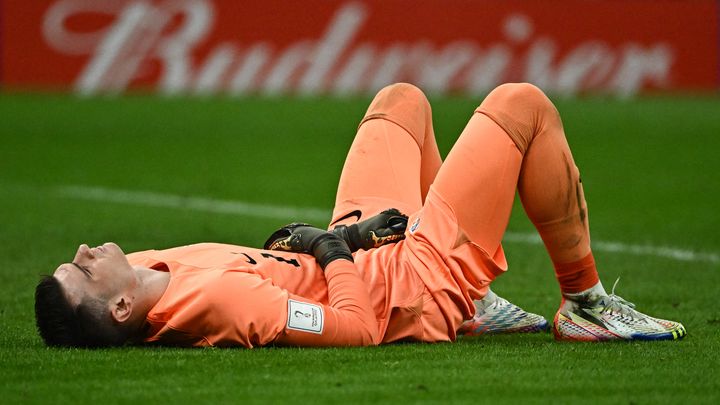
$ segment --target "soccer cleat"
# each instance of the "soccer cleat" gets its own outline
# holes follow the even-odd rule
[[[539,315],[527,312],[503,298],[498,296],[491,291],[483,300],[475,300],[476,312],[472,319],[466,321],[459,327],[458,334],[471,336],[487,334],[518,333],[530,333],[543,331],[547,329],[548,323],[546,319]]]
[[[633,304],[614,294],[615,285],[610,295],[590,295],[581,300],[573,301],[563,298],[563,302],[555,316],[553,330],[556,340],[589,341],[628,340],[664,340],[681,339],[686,335],[686,331],[682,324],[677,322],[654,318],[637,311]]]

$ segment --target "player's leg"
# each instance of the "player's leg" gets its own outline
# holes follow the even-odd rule
[[[506,85],[491,93],[477,110],[466,131],[467,135],[457,147],[470,149],[477,158],[485,160],[477,151],[493,152],[492,142],[482,137],[507,140],[508,135],[523,158],[518,169],[515,152],[509,152],[508,162],[500,163],[487,172],[491,177],[502,171],[505,177],[493,177],[505,185],[498,194],[496,188],[489,188],[481,201],[488,201],[487,196],[493,196],[495,200],[490,199],[491,204],[482,204],[483,208],[470,213],[476,217],[463,219],[467,223],[480,222],[489,225],[485,228],[469,237],[490,252],[500,249],[500,239],[505,230],[512,202],[509,189],[517,183],[518,190],[528,214],[545,241],[556,268],[556,272],[563,291],[581,291],[597,284],[601,289],[590,251],[586,209],[578,172],[573,162],[558,113],[548,99],[535,87],[527,85]],[[539,326],[546,327],[546,322],[540,323],[537,318],[518,309],[514,305],[496,297],[490,292],[482,301],[476,301],[477,314],[461,326],[461,331],[471,333],[472,329],[492,331],[512,321],[519,330],[533,330]],[[455,196],[453,201],[462,201],[465,197]],[[461,158],[454,162],[459,166],[464,164]],[[453,190],[444,190],[440,194],[452,194]],[[477,184],[490,183],[484,179]],[[469,195],[476,195],[475,191],[470,191]],[[493,209],[499,214],[493,217]]]
[[[440,308],[448,330],[457,330],[465,319],[470,319],[477,311],[474,300],[480,300],[487,295],[489,286],[493,279],[507,268],[504,253],[500,244],[510,213],[522,162],[522,153],[501,128],[486,116],[476,113],[470,120],[445,160],[429,191],[422,209],[415,218],[411,218],[410,232],[406,240],[406,247],[412,251],[410,259]],[[428,319],[426,322],[438,324],[438,320]]]
[[[484,286],[476,280],[491,280],[504,265],[500,241],[506,227],[516,185],[527,214],[538,230],[552,259],[565,300],[558,314],[561,325],[556,327],[557,337],[596,340],[613,338],[630,339],[664,339],[684,336],[684,329],[677,323],[651,318],[636,311],[623,300],[613,295],[607,296],[600,283],[591,250],[586,207],[578,170],[575,166],[557,110],[540,90],[529,84],[511,84],[498,87],[486,98],[473,116],[438,174],[423,210],[429,210],[432,216],[455,218],[458,228],[453,248],[461,247],[464,236],[494,260],[484,262],[483,272],[476,274],[459,266],[451,271],[461,287],[470,283],[470,293]],[[470,180],[458,185],[457,178],[465,178]],[[487,162],[483,168],[478,162]],[[594,322],[586,321],[593,316]]]
[[[559,339],[587,340],[634,339],[675,339],[685,336],[685,328],[680,323],[653,318],[634,310],[634,306],[613,294],[608,296],[599,280],[590,245],[587,207],[579,174],[566,140],[559,115],[548,99],[535,89],[513,86],[517,88],[497,93],[485,100],[479,111],[496,121],[524,152],[524,156],[518,186],[519,194],[526,212],[538,231],[553,262],[564,299],[556,315],[554,332]]]
[[[433,129],[431,107],[422,91],[410,84],[399,83],[385,87],[376,95],[360,124],[355,138],[346,159],[339,183],[331,225],[352,223],[360,219],[358,214],[365,218],[391,207],[399,209],[408,215],[420,209],[429,188],[442,162],[438,150]]]
[[[528,84],[510,84],[499,87],[486,98],[478,109],[474,119],[491,122],[496,134],[510,138],[522,156],[522,162],[517,177],[517,190],[527,214],[542,238],[556,270],[556,276],[564,293],[574,293],[583,291],[598,284],[599,279],[590,247],[587,207],[584,197],[580,176],[565,136],[560,116],[551,101],[536,87]],[[497,224],[492,236],[504,231],[504,224]],[[498,242],[494,238],[491,243]]]

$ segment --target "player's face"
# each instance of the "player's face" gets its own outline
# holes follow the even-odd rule
[[[109,298],[118,293],[134,287],[137,283],[136,272],[129,263],[123,251],[115,243],[106,243],[101,246],[91,248],[85,244],[80,245],[72,262],[60,265],[53,274],[64,288],[72,307],[78,305],[86,294],[101,298]]]

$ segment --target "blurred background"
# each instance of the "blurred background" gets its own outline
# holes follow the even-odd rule
[[[719,84],[718,2],[714,0],[575,0],[535,1],[531,0],[377,1],[310,0],[296,3],[279,0],[241,2],[226,0],[146,0],[122,1],[54,0],[31,2],[6,0],[2,3],[2,87],[14,90],[61,90],[83,95],[120,94],[135,90],[164,94],[187,94],[244,96],[248,94],[354,95],[371,94],[388,83],[407,80],[434,94],[483,95],[502,82],[529,81],[552,93],[565,96],[596,93],[628,98],[638,94],[686,91],[717,92]]]

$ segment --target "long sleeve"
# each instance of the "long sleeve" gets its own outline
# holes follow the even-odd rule
[[[150,251],[133,254],[128,257],[134,265],[166,269],[171,272],[171,281],[165,293],[147,316],[146,341],[179,346],[243,346],[249,348],[273,344],[313,346],[356,346],[377,344],[379,340],[379,327],[369,294],[369,287],[360,275],[354,263],[346,260],[334,260],[323,272],[313,256],[286,252],[267,251],[231,245],[215,244],[198,244],[162,251]]]
[[[336,260],[328,265],[325,273],[328,286],[328,306],[307,300],[301,297],[290,296],[288,302],[288,316],[285,332],[275,341],[280,344],[302,346],[361,346],[374,345],[379,342],[378,323],[372,307],[366,285],[359,275],[353,262],[345,260]],[[317,314],[322,317],[320,325],[310,323],[309,328],[303,328],[302,320],[295,322],[295,316],[303,317],[307,311],[302,310],[313,308],[322,312]],[[310,313],[311,321],[314,314]]]
[[[357,272],[354,263],[346,260],[336,260],[327,266],[325,277],[328,289],[328,303],[324,304],[314,300],[292,294],[259,275],[236,271],[213,271],[197,272],[192,278],[177,280],[172,284],[173,290],[148,317],[148,322],[152,325],[151,332],[145,341],[184,346],[243,346],[249,348],[271,344],[302,346],[364,346],[377,344],[379,340],[378,324],[370,300],[366,285]]]

